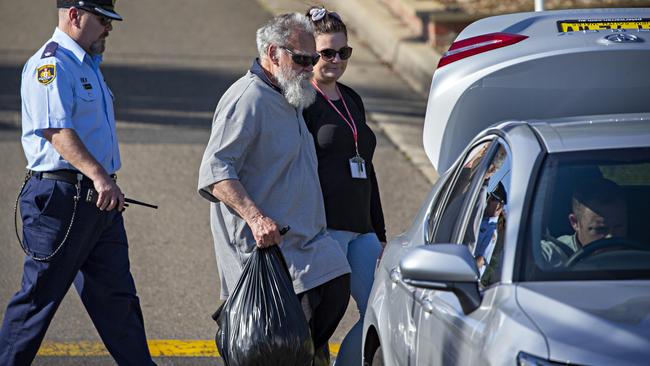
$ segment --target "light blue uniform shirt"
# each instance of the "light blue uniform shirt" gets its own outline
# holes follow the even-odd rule
[[[62,157],[43,136],[42,130],[50,128],[69,128],[75,131],[89,152],[104,168],[110,174],[114,173],[121,167],[121,163],[115,123],[112,93],[106,84],[100,69],[101,56],[90,56],[69,36],[57,28],[52,37],[40,50],[27,61],[22,72],[21,94],[22,102],[22,143],[27,161],[27,169],[38,171],[49,171],[63,169],[76,169]],[[57,42],[58,48],[51,52],[52,46],[47,47],[51,42]]]

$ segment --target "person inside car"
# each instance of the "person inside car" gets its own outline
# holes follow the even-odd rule
[[[569,235],[563,235],[557,238],[550,237],[542,241],[542,254],[546,262],[554,266],[559,266],[567,262],[569,258],[583,247],[587,246],[593,242],[601,239],[626,236],[628,227],[627,210],[627,205],[623,191],[617,184],[610,180],[603,178],[594,180],[584,181],[577,185],[572,195],[571,202],[571,211],[568,218],[574,233]]]

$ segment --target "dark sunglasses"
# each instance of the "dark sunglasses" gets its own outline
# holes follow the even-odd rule
[[[337,54],[338,54],[341,60],[346,60],[350,58],[352,53],[352,48],[348,46],[344,46],[338,50],[330,49],[324,49],[318,52],[325,61],[330,61],[334,60]]]
[[[95,14],[98,18],[99,23],[103,26],[105,27],[112,23],[112,19],[102,15],[96,14]]]
[[[285,47],[281,46],[282,49],[288,52],[291,56],[292,61],[296,64],[304,67],[313,66],[317,64],[320,57],[319,54],[308,55],[304,54],[299,54]]]
[[[77,8],[95,16],[98,20],[101,25],[105,27],[112,23],[112,19],[96,12],[92,10],[82,7]]]

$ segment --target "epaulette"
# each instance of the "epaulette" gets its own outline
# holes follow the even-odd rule
[[[53,41],[49,43],[48,43],[44,49],[44,50],[41,56],[41,59],[50,57],[55,56],[59,45],[57,42]]]

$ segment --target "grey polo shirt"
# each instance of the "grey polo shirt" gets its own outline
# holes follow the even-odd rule
[[[312,137],[306,127],[301,111],[291,106],[281,94],[259,76],[261,70],[256,61],[251,70],[228,89],[219,102],[214,115],[211,135],[200,166],[198,186],[199,194],[211,202],[211,226],[221,282],[221,298],[227,298],[240,276],[244,262],[256,245],[251,230],[242,218],[232,209],[218,200],[211,194],[209,186],[217,182],[228,179],[238,179],[251,198],[264,214],[274,220],[281,226],[289,225],[291,229],[283,238],[280,247],[289,268],[295,292],[300,293],[320,285],[330,280],[350,272],[345,254],[335,240],[327,234],[323,199],[318,179],[316,155]]]

